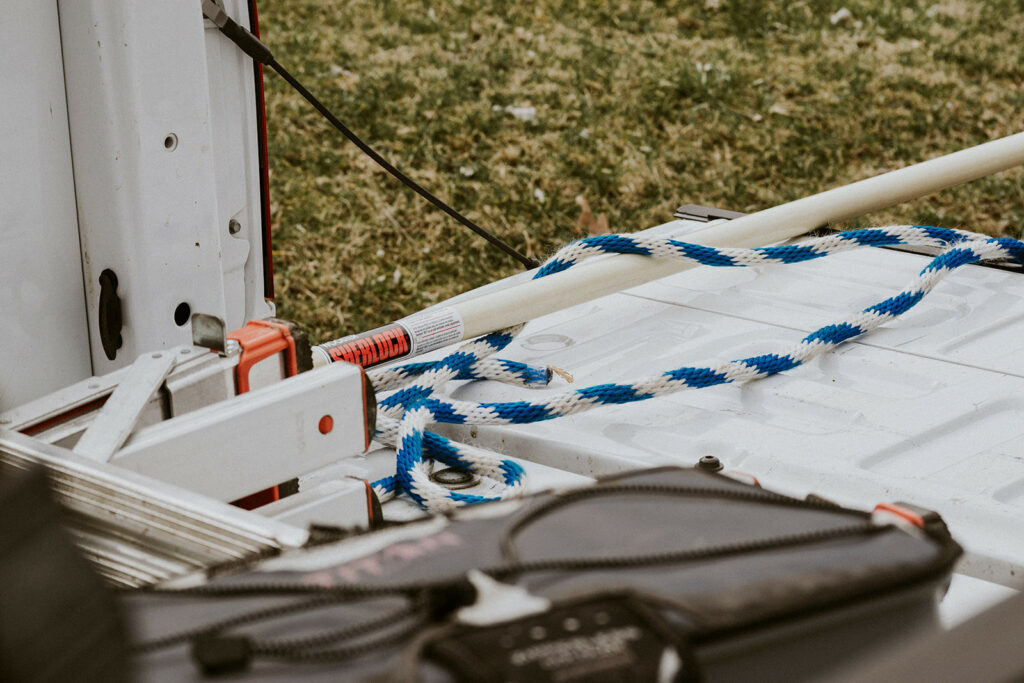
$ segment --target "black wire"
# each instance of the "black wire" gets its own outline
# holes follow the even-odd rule
[[[281,65],[272,57],[267,64],[283,78],[349,140],[374,161],[401,182],[439,209],[492,244],[519,261],[528,269],[538,268],[540,264],[538,260],[524,255],[491,233],[487,231],[421,186],[389,162],[359,137],[341,121],[318,99]]]
[[[342,661],[353,658],[382,647],[402,642],[428,622],[428,613],[422,604],[414,604],[387,613],[382,616],[327,633],[284,641],[270,641],[256,640],[252,642],[252,653],[258,656],[295,661]],[[364,636],[375,636],[353,644],[329,648],[325,646],[348,640],[352,640]],[[404,627],[388,633],[388,629],[402,623],[407,622]]]
[[[425,600],[420,598],[398,608],[364,621],[348,624],[339,628],[310,636],[295,638],[259,640],[254,648],[255,651],[269,655],[292,652],[304,649],[323,649],[340,641],[366,635],[385,628],[421,612],[425,613]]]
[[[237,590],[275,594],[296,589],[300,592],[320,590],[321,594],[291,603],[256,610],[133,646],[132,651],[138,655],[190,641],[194,647],[203,641],[220,639],[225,631],[231,628],[345,601],[357,595],[405,595],[408,601],[405,605],[370,619],[311,636],[291,639],[266,640],[242,638],[248,642],[246,661],[253,656],[301,662],[340,662],[360,656],[381,648],[404,642],[408,636],[430,623],[430,591],[438,591],[466,581],[464,576],[411,584],[387,586],[365,586],[351,585],[334,588],[298,584],[236,585],[206,591],[202,587],[166,591],[157,589],[156,594],[235,594]],[[636,568],[733,556],[829,541],[850,536],[881,533],[892,528],[872,524],[868,519],[856,523],[833,528],[691,549],[622,557],[565,558],[510,563],[481,571],[499,580],[532,572],[602,570]],[[405,621],[405,627],[394,629]],[[361,642],[344,643],[364,638]]]
[[[524,561],[481,571],[496,579],[500,579],[530,573],[550,571],[582,571],[639,568],[722,558],[737,555],[768,551],[817,543],[858,535],[871,535],[888,531],[891,527],[879,526],[867,521],[831,528],[762,539],[734,542],[707,547],[630,556],[610,557],[573,557],[544,560]]]
[[[498,542],[502,559],[511,566],[520,562],[513,543],[515,538],[524,528],[558,508],[581,500],[612,495],[626,495],[630,494],[651,495],[687,496],[723,499],[806,509],[835,511],[835,507],[827,502],[795,499],[762,489],[721,488],[706,486],[688,486],[634,483],[624,483],[584,488],[568,491],[530,508],[503,530]],[[856,511],[848,511],[867,519],[870,515]]]
[[[254,60],[271,68],[283,78],[338,130],[362,151],[390,174],[436,207],[530,269],[540,267],[540,262],[521,253],[496,236],[484,229],[421,186],[389,162],[350,129],[274,58],[269,48],[246,29],[238,24],[218,6],[208,0],[203,5],[204,15],[214,23],[221,32]]]
[[[207,625],[136,645],[132,649],[137,653],[160,649],[273,617],[357,598],[405,595],[414,601],[412,605],[386,614],[373,621],[344,628],[334,632],[292,642],[266,643],[266,649],[253,649],[254,654],[285,656],[289,658],[345,658],[378,646],[376,642],[317,653],[308,647],[334,642],[391,626],[407,617],[415,617],[422,600],[432,591],[450,589],[467,581],[461,576],[431,581],[388,585],[349,585],[327,587],[305,584],[240,584],[167,590],[159,589],[143,591],[152,595],[189,595],[210,597],[312,594],[310,598],[238,614]],[[509,561],[497,566],[480,569],[498,581],[537,571],[574,571],[633,568],[698,561],[826,542],[852,536],[873,535],[892,528],[871,523],[869,515],[855,511],[842,510],[860,519],[853,523],[827,529],[817,529],[780,536],[682,550],[616,557],[571,557],[546,560]],[[585,500],[593,495],[639,493],[679,496],[707,496],[836,512],[835,506],[788,498],[762,490],[720,489],[702,486],[680,486],[649,484],[612,484],[604,493],[601,487],[575,490],[553,499],[529,511],[506,530],[500,543],[504,556],[515,555],[510,549],[516,531],[563,505]],[[277,644],[287,645],[281,651],[270,653]],[[381,645],[392,642],[392,637],[381,638]]]
[[[197,627],[132,645],[131,650],[137,654],[168,648],[201,637],[221,632],[234,627],[253,623],[264,620],[335,604],[350,599],[351,595],[333,594],[318,594],[311,598],[241,613],[218,621],[210,622]],[[174,591],[152,591],[153,594],[166,594]]]
[[[342,662],[368,653],[381,648],[400,644],[406,642],[411,635],[422,629],[427,622],[421,615],[408,614],[409,619],[420,618],[411,621],[402,628],[379,637],[351,645],[331,649],[319,650],[294,650],[286,652],[265,653],[259,649],[259,643],[253,653],[260,656],[298,662]]]

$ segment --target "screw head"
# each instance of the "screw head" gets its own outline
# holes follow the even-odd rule
[[[718,472],[725,468],[724,466],[718,457],[711,455],[705,455],[699,459],[695,466],[698,469],[711,472]]]

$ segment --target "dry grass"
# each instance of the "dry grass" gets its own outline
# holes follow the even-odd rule
[[[631,231],[668,221],[675,207],[688,202],[751,211],[1024,129],[1023,17],[1015,2],[830,2],[819,0],[669,2],[525,1],[466,0],[442,3],[419,1],[260,0],[262,33],[279,58],[355,129],[409,174],[523,251],[540,258],[578,235],[579,195],[617,231]],[[384,175],[339,136],[275,76],[267,76],[278,311],[307,325],[316,340],[373,327],[517,270],[518,266]],[[1022,173],[1010,172],[861,220],[860,224],[908,221],[1019,236],[1024,222]],[[535,121],[521,121],[505,107],[535,107]],[[829,18],[844,6],[852,16],[835,24]]]

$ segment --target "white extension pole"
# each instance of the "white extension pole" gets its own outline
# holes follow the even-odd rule
[[[999,172],[1024,163],[1024,132],[797,200],[686,234],[685,241],[715,247],[758,247],[784,241],[831,223],[847,220]],[[622,254],[577,266],[559,273],[453,304],[463,321],[465,338],[470,338],[678,272],[692,266],[675,261],[657,260],[642,256]]]
[[[334,359],[372,365],[508,327],[567,307],[664,277],[691,267],[677,261],[659,260],[637,255],[620,254],[581,264],[565,271],[477,296],[468,295],[446,305],[443,312],[425,319],[414,316],[377,330],[314,347],[314,362],[318,364]],[[1024,163],[1024,133],[1020,133],[827,191],[686,234],[686,241],[714,247],[757,247],[785,241],[819,227],[869,213],[1002,171]],[[423,342],[433,338],[437,345]]]

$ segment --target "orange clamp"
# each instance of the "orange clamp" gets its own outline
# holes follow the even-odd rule
[[[238,362],[236,373],[237,394],[245,393],[250,390],[249,373],[254,365],[278,353],[285,352],[285,375],[289,377],[298,374],[295,344],[288,327],[282,324],[263,320],[252,320],[241,328],[229,334],[228,338],[237,341],[242,349]]]
[[[295,343],[288,326],[279,323],[262,320],[251,320],[245,326],[228,334],[226,338],[236,340],[241,348],[236,371],[236,387],[238,395],[250,391],[249,373],[252,367],[258,363],[279,353],[285,352],[285,376],[290,377],[298,373]],[[232,502],[235,505],[247,509],[252,509],[280,499],[280,491],[277,485]]]

